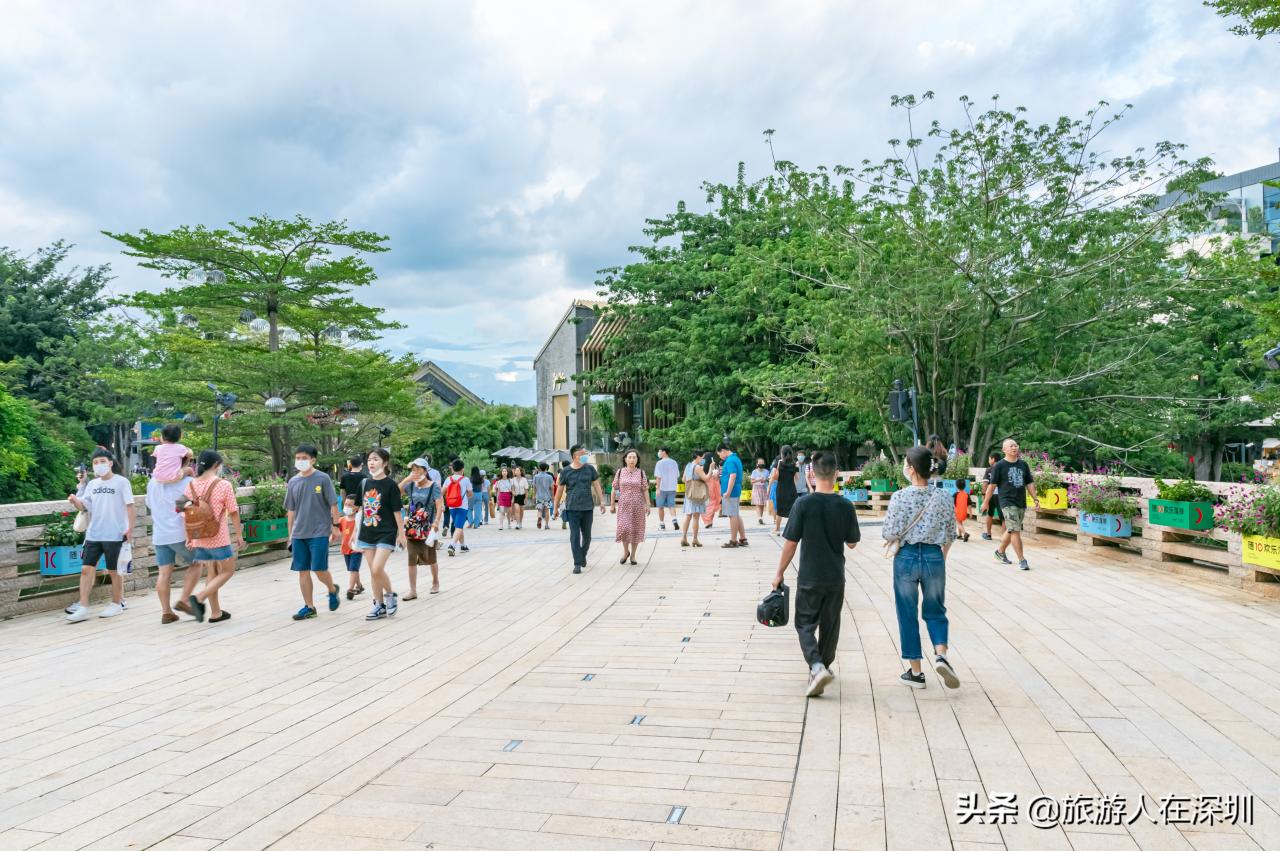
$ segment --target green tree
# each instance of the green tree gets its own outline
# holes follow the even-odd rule
[[[1246,36],[1251,35],[1260,39],[1268,35],[1280,32],[1280,0],[1205,0],[1204,5],[1213,9],[1218,15],[1228,18],[1238,18],[1239,22],[1231,26],[1231,32]]]
[[[85,454],[91,447],[88,437],[76,423],[62,420],[49,406],[10,393],[4,382],[0,380],[0,502],[38,501],[62,498],[76,486],[74,466],[77,455]],[[18,366],[10,366],[4,369],[7,381],[12,381]]]
[[[434,405],[423,409],[416,423],[416,431],[407,438],[408,453],[400,462],[411,460],[414,456],[429,455],[438,466],[444,464],[456,457],[467,457],[478,448],[491,453],[508,446],[531,446],[536,432],[536,417],[533,409],[511,405],[494,405],[479,407],[463,401],[452,407]]]
[[[408,359],[394,360],[368,344],[385,330],[399,326],[382,318],[382,310],[364,303],[352,292],[371,283],[376,276],[364,255],[385,250],[385,236],[349,228],[345,222],[314,223],[303,216],[283,220],[259,215],[221,229],[183,226],[167,233],[109,234],[145,267],[176,283],[162,291],[138,293],[127,304],[145,309],[151,318],[146,349],[149,369],[113,371],[117,381],[149,387],[178,411],[208,411],[211,423],[213,398],[209,383],[240,398],[232,416],[219,424],[228,448],[245,456],[246,465],[283,470],[296,440],[320,440],[331,461],[368,436],[372,425],[415,410],[410,375],[415,365]],[[275,397],[284,401],[283,411],[267,411],[263,405]],[[341,421],[351,418],[363,423],[359,429],[342,432]]]

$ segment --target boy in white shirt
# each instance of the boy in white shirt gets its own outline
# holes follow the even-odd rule
[[[80,598],[67,615],[66,620],[73,623],[89,619],[88,605],[98,561],[104,558],[111,583],[112,602],[99,613],[99,617],[113,617],[123,612],[123,579],[116,569],[122,544],[131,540],[136,518],[131,485],[127,478],[113,473],[114,458],[108,450],[98,448],[92,456],[94,478],[84,484],[80,493],[70,495],[69,500],[77,509],[88,512],[90,519],[82,554],[83,563],[80,580]]]

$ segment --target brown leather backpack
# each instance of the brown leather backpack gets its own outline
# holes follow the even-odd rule
[[[209,492],[219,483],[216,481],[205,488],[204,494],[197,496],[194,483],[188,486],[188,495],[191,501],[183,511],[187,540],[212,538],[218,535],[221,524],[208,500]]]

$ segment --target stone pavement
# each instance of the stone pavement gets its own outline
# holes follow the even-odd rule
[[[958,691],[946,691],[932,675],[923,692],[902,687],[889,574],[874,527],[851,559],[837,681],[822,699],[804,700],[805,676],[793,630],[758,627],[752,616],[776,565],[778,540],[760,531],[749,550],[721,550],[722,528],[707,534],[707,548],[682,550],[672,532],[649,537],[639,567],[622,566],[605,517],[586,574],[572,577],[564,532],[480,530],[467,557],[442,558],[443,593],[403,603],[396,619],[366,624],[364,601],[298,624],[288,618],[299,604],[295,579],[283,563],[244,571],[224,591],[228,623],[160,625],[155,598],[133,597],[124,617],[67,625],[54,615],[28,616],[0,623],[0,704],[8,721],[0,735],[0,848],[302,849],[773,849],[1229,849],[1280,848],[1280,605],[1205,582],[1037,545],[1030,574],[997,565],[978,538],[952,549],[948,594]],[[1144,792],[1151,816],[1115,825],[1078,815],[1064,828],[1029,825],[1027,807],[1035,796],[1125,796],[1131,815]],[[1252,795],[1252,825],[1160,825],[1159,802],[1168,796]],[[958,796],[971,795],[978,809],[1000,794],[1017,794],[1018,824],[960,823]],[[403,555],[392,561],[397,589],[406,590]]]

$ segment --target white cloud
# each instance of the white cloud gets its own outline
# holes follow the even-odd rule
[[[517,372],[512,371],[508,372],[498,372],[494,374],[494,378],[498,381],[506,383],[512,383],[520,381],[527,378],[529,376],[523,376]]]
[[[144,4],[7,2],[0,41],[0,241],[23,254],[60,236],[77,244],[77,263],[115,262],[117,292],[157,283],[97,232],[241,220],[254,213],[339,218],[390,235],[392,251],[371,258],[381,280],[360,295],[408,327],[386,337],[388,347],[462,365],[482,395],[530,403],[534,392],[523,362],[539,349],[572,298],[594,296],[595,270],[628,261],[627,246],[642,242],[645,219],[703,199],[702,180],[732,180],[740,159],[755,178],[771,167],[759,132],[775,127],[778,154],[804,165],[855,163],[888,155],[884,140],[905,133],[901,114],[887,107],[889,95],[934,90],[939,98],[916,115],[951,122],[959,94],[1028,106],[1033,122],[1082,113],[1100,99],[1134,102],[1135,110],[1103,142],[1112,153],[1167,139],[1189,142],[1191,155],[1211,154],[1227,172],[1275,160],[1276,128],[1267,82],[1280,76],[1280,54],[1271,43],[1232,36],[1225,22],[1197,3],[1022,0],[928,0],[900,3],[675,0],[517,4],[493,0],[367,5],[324,0]]]

